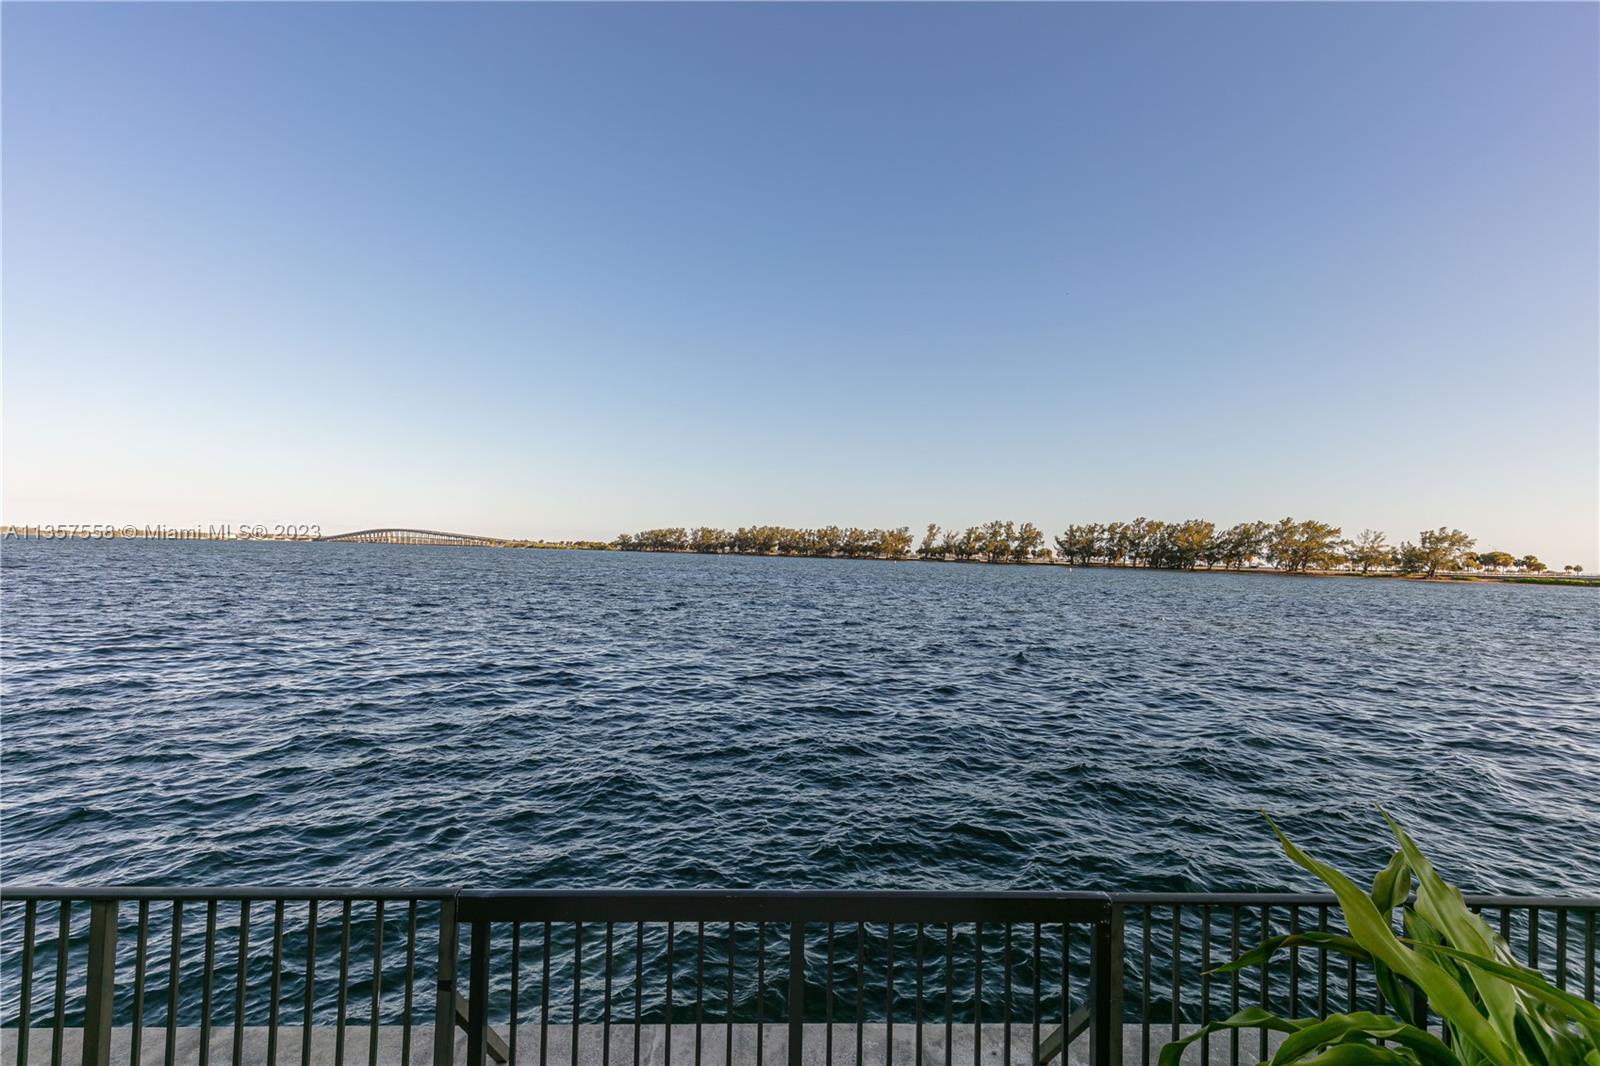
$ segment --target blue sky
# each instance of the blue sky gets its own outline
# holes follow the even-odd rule
[[[1044,525],[1134,517],[1316,518],[1411,538],[1424,526],[1460,525],[1486,546],[1600,566],[1598,7],[1591,5],[1044,6],[44,5],[4,5],[4,511],[8,522],[311,522],[330,528],[396,524],[539,536],[598,536],[663,524],[963,525],[1002,516]]]

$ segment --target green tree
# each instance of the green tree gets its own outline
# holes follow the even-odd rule
[[[1313,568],[1324,569],[1333,566],[1339,557],[1340,528],[1315,520],[1297,521],[1286,517],[1273,526],[1267,537],[1266,551],[1276,567],[1292,572],[1303,572]]]
[[[1102,530],[1101,551],[1107,562],[1113,565],[1120,564],[1127,559],[1131,550],[1132,535],[1126,523],[1114,522],[1106,525]]]
[[[1427,566],[1426,556],[1422,548],[1408,541],[1403,541],[1396,551],[1395,564],[1399,572],[1403,574],[1418,574],[1424,572]]]
[[[1515,565],[1515,559],[1509,552],[1497,550],[1477,554],[1479,565],[1485,568],[1503,569]]]
[[[729,540],[729,536],[726,531],[705,527],[699,527],[692,531],[690,538],[690,546],[693,551],[701,553],[717,553],[723,551]]]
[[[940,534],[940,527],[934,523],[929,523],[922,541],[917,550],[919,555],[924,559],[931,559],[939,556]]]
[[[1031,558],[1042,546],[1044,539],[1044,534],[1032,522],[1024,522],[1017,528],[1012,548],[1012,556],[1015,561],[1024,562]]]
[[[1062,535],[1055,537],[1055,543],[1062,558],[1070,564],[1085,565],[1102,553],[1101,527],[1089,523],[1089,525],[1070,525]]]
[[[1518,560],[1516,565],[1520,568],[1527,571],[1537,573],[1546,571],[1548,567],[1534,556],[1530,554]]]
[[[1170,565],[1191,570],[1210,552],[1215,536],[1215,527],[1212,522],[1196,519],[1191,519],[1168,527],[1170,539]]]
[[[816,532],[816,551],[819,556],[826,557],[831,557],[839,553],[844,543],[844,532],[837,526],[820,527]]]
[[[1426,577],[1433,578],[1439,570],[1458,566],[1462,555],[1475,545],[1475,540],[1458,529],[1439,528],[1435,530],[1422,532],[1419,536],[1418,549],[1421,553],[1422,571]]]
[[[1271,527],[1268,523],[1256,521],[1240,523],[1228,529],[1218,538],[1222,562],[1231,569],[1239,570],[1263,554]]]
[[[894,529],[878,531],[879,554],[889,559],[904,559],[910,555],[914,539],[909,527],[902,526]]]
[[[984,530],[975,526],[964,529],[957,550],[957,558],[966,561],[976,558],[983,550],[985,542]]]
[[[1381,568],[1393,565],[1395,551],[1387,544],[1385,535],[1381,531],[1365,529],[1353,540],[1344,542],[1344,555],[1347,561],[1362,573],[1367,573],[1374,568]]]
[[[1011,543],[1014,535],[1012,522],[996,520],[984,525],[982,533],[982,550],[990,562],[997,563],[1005,560],[1011,555]]]

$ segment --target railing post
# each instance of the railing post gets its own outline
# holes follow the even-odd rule
[[[91,903],[91,921],[82,1053],[82,1066],[109,1066],[115,974],[118,904],[117,900],[96,900]]]
[[[1091,993],[1093,1005],[1091,1020],[1091,1066],[1121,1066],[1123,1026],[1123,906],[1112,901],[1108,915],[1095,923],[1091,952]]]
[[[458,954],[457,942],[456,901],[452,896],[440,902],[438,948],[436,1005],[434,1027],[434,1066],[453,1066],[453,1054],[456,1025],[456,974]]]
[[[805,923],[796,919],[790,923],[788,1006],[788,1066],[801,1066],[803,1050],[804,993],[805,989]]]
[[[486,1066],[486,1038],[489,988],[490,923],[485,918],[474,918],[471,923],[471,935],[469,959],[469,989],[467,1055],[467,1066]]]

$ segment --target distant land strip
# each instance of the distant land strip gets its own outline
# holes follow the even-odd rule
[[[744,527],[732,532],[712,527],[668,527],[620,535],[612,546],[621,551],[640,551],[1011,564],[1057,564],[1158,569],[1463,579],[1483,578],[1544,583],[1592,584],[1582,563],[1563,566],[1566,577],[1547,575],[1550,567],[1530,554],[1517,557],[1506,551],[1473,552],[1477,541],[1460,530],[1444,527],[1420,532],[1417,541],[1391,546],[1383,532],[1369,529],[1346,539],[1341,528],[1322,521],[1285,518],[1277,522],[1244,522],[1220,531],[1213,522],[1195,519],[1172,523],[1140,517],[1128,522],[1072,525],[1046,545],[1044,533],[1031,522],[995,521],[959,530],[928,524],[919,544],[908,527],[876,529],[830,526],[808,529],[773,526]]]
[[[1224,530],[1200,518],[1173,523],[1139,517],[1127,522],[1071,525],[1046,546],[1044,532],[1031,522],[996,521],[957,530],[929,523],[919,543],[907,526],[888,529],[831,526],[804,528],[764,525],[728,530],[712,527],[667,527],[622,534],[612,541],[523,539],[401,528],[377,528],[324,536],[317,526],[186,527],[79,524],[0,526],[0,539],[133,539],[235,541],[261,540],[607,551],[938,562],[1004,565],[1051,565],[1317,576],[1351,576],[1592,586],[1600,587],[1600,574],[1588,574],[1583,564],[1565,564],[1557,574],[1530,553],[1519,557],[1502,550],[1474,551],[1476,540],[1456,528],[1421,530],[1416,541],[1390,545],[1384,533],[1369,529],[1347,539],[1341,528],[1316,520],[1240,523]]]

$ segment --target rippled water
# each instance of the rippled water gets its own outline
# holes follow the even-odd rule
[[[512,885],[1267,888],[1308,886],[1274,848],[1257,811],[1265,807],[1324,856],[1364,869],[1380,860],[1382,828],[1370,805],[1382,800],[1409,823],[1448,874],[1477,890],[1595,892],[1600,885],[1600,601],[1591,590],[1044,568],[369,546],[123,542],[8,542],[3,553],[3,738],[0,742],[5,879],[13,882],[346,883]]]

